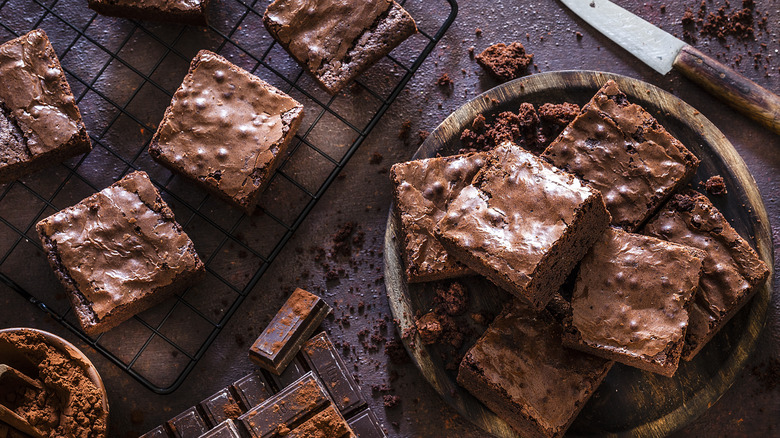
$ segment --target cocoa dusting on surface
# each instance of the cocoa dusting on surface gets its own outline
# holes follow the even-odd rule
[[[224,414],[229,418],[233,419],[237,419],[242,413],[242,412],[239,406],[235,403],[229,403],[223,407]]]
[[[701,1],[696,13],[688,6],[680,20],[683,26],[685,39],[695,43],[697,30],[699,35],[707,37],[713,37],[723,42],[730,36],[742,41],[755,39],[756,28],[765,28],[766,24],[765,19],[761,14],[755,10],[755,0],[742,0],[742,7],[731,10],[731,3],[727,0],[720,6],[709,4],[714,10],[708,11],[708,2]],[[758,22],[755,18],[756,14],[760,17]]]
[[[461,135],[460,139],[463,146],[459,153],[490,150],[503,141],[510,140],[529,151],[538,154],[544,150],[576,116],[580,110],[578,105],[566,102],[561,104],[545,103],[537,109],[530,103],[522,103],[517,113],[506,111],[490,117],[491,121],[486,122],[484,116],[478,115],[472,124],[471,129],[465,129]]]
[[[716,175],[711,177],[703,184],[706,190],[709,194],[718,196],[722,196],[727,194],[727,190],[725,182],[722,176]]]
[[[528,67],[532,62],[533,58],[533,54],[527,54],[523,45],[518,42],[513,42],[508,45],[502,43],[494,44],[486,49],[476,57],[477,62],[489,73],[497,79],[504,82],[526,75]]]
[[[22,356],[27,363],[18,364],[14,363],[8,364],[19,370],[34,370],[38,373],[29,377],[40,380],[44,388],[42,391],[28,388],[12,391],[2,388],[3,404],[9,407],[48,437],[97,438],[106,436],[106,425],[101,391],[90,381],[82,365],[48,344],[42,334],[29,331],[0,334],[0,345],[7,344]],[[8,402],[9,396],[14,401]]]
[[[399,396],[395,395],[391,395],[387,394],[389,395],[384,395],[383,400],[385,408],[390,409],[395,407],[399,404],[401,400]]]

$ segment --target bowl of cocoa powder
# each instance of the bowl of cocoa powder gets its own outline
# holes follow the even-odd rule
[[[47,437],[106,438],[109,410],[105,387],[95,367],[84,354],[66,340],[45,331],[27,328],[0,329],[0,363],[8,365],[39,383],[40,388],[23,385],[6,384],[0,385],[0,402],[23,418]]]

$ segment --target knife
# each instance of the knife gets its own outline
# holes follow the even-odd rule
[[[734,108],[764,125],[776,133],[780,134],[780,97],[684,42],[641,18],[607,0],[560,0],[564,5],[590,25],[659,73],[665,75],[674,68]]]

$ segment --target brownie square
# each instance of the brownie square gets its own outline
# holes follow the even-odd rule
[[[524,437],[561,437],[611,368],[613,362],[563,347],[561,342],[562,326],[548,311],[537,312],[517,300],[508,304],[483,335],[465,356],[460,365],[457,379],[459,383]]]
[[[769,269],[745,239],[741,237],[705,195],[692,190],[674,196],[644,228],[643,233],[651,236],[701,249],[707,253],[703,261],[702,276],[690,310],[690,319],[683,349],[683,359],[691,360],[701,349],[738,310],[748,302],[769,276]]]
[[[464,188],[448,207],[446,214],[437,224],[435,234],[447,251],[475,271],[485,276],[499,286],[531,303],[536,309],[541,310],[558,290],[569,273],[608,226],[610,218],[599,192],[583,184],[574,176],[558,169],[531,153],[509,142],[505,142],[489,153],[486,163],[476,176],[472,184]]]
[[[411,35],[418,32],[413,18],[394,0],[323,0],[303,2],[292,0],[275,0],[267,8],[263,17],[263,22],[270,33],[290,54],[307,71],[330,93],[334,94]]]
[[[143,20],[174,22],[203,26],[207,25],[207,9],[211,0],[160,0],[150,1],[128,0],[88,0],[88,7],[102,15]]]
[[[63,70],[44,30],[37,29],[0,45],[0,183],[6,183],[65,159],[91,150],[90,140]]]
[[[171,295],[190,286],[205,269],[193,244],[176,221],[173,214],[145,173],[140,171],[132,173],[105,189],[39,222],[36,227],[52,268],[66,290],[75,313],[84,331],[90,335],[96,335],[112,328],[136,314],[160,302]]]
[[[637,230],[665,201],[674,191],[680,187],[695,173],[699,160],[660,125],[654,117],[638,105],[630,103],[614,81],[609,80],[598,92],[575,119],[544,152],[542,156],[557,166],[574,174],[602,192],[607,207],[612,217],[612,224],[632,232]]]
[[[149,151],[153,158],[173,171],[181,174],[230,203],[248,212],[254,210],[260,193],[283,158],[303,116],[303,106],[284,93],[213,52],[202,50],[193,59],[188,73],[174,95],[161,123],[150,144]]]
[[[702,262],[707,254],[698,249],[611,228],[593,246],[581,263],[575,283],[571,304],[572,316],[563,338],[564,345],[581,350],[634,367],[671,377],[677,371],[689,318],[689,307],[699,283]]]
[[[450,256],[433,234],[436,223],[444,216],[449,203],[468,185],[485,162],[486,154],[482,153],[469,154],[410,161],[393,165],[391,169],[391,179],[394,185],[394,200],[401,224],[401,230],[404,240],[404,257],[407,279],[410,283],[447,279],[473,274],[471,270]]]

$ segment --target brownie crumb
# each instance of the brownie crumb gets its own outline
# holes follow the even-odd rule
[[[384,406],[386,409],[390,409],[395,407],[399,404],[401,400],[399,396],[395,395],[384,395],[383,400]]]
[[[374,152],[369,159],[369,163],[373,165],[377,165],[381,163],[383,159],[383,155],[382,154],[378,152]]]
[[[505,140],[509,140],[534,153],[541,153],[579,113],[581,107],[572,103],[552,104],[548,103],[541,106],[538,110],[530,103],[522,103],[517,113],[509,112],[501,112],[489,122],[480,114],[472,123],[471,129],[465,129],[461,135],[461,140],[463,147],[459,152],[485,151],[490,150]]]
[[[575,35],[577,39],[578,40],[582,40],[583,38],[583,34],[581,32],[577,31],[575,34]]]
[[[434,300],[438,307],[442,309],[447,314],[453,316],[463,314],[467,308],[469,299],[468,292],[465,286],[460,282],[455,281],[450,284],[448,288],[443,285],[438,285],[435,290],[436,296]]]
[[[470,58],[473,59],[475,55],[475,48],[474,46],[470,46],[468,49],[468,53]]]
[[[726,185],[723,177],[719,175],[716,175],[711,177],[703,184],[707,192],[712,195],[721,196],[726,195],[727,193]]]
[[[452,86],[453,82],[451,78],[449,77],[448,73],[443,73],[438,79],[436,83],[439,87],[448,88]]]
[[[393,364],[400,365],[410,362],[410,359],[405,349],[400,340],[396,339],[392,339],[385,343],[385,353]]]
[[[409,138],[411,130],[412,124],[412,123],[409,119],[402,124],[401,129],[400,129],[398,134],[398,138],[402,140],[406,140]]]
[[[415,320],[417,331],[421,338],[423,343],[427,345],[437,343],[442,336],[443,328],[438,316],[434,312],[430,312]]]
[[[476,28],[475,30],[475,34],[477,37],[481,37],[482,35],[482,29],[480,28]]]
[[[477,62],[490,74],[499,80],[505,82],[528,74],[528,67],[532,62],[533,58],[533,54],[527,54],[523,45],[518,42],[513,42],[508,45],[502,43],[494,44],[486,49],[476,57]]]
[[[419,132],[418,130],[418,136],[420,140],[420,143],[424,142],[428,137],[430,134],[430,132],[424,130],[420,130]]]

